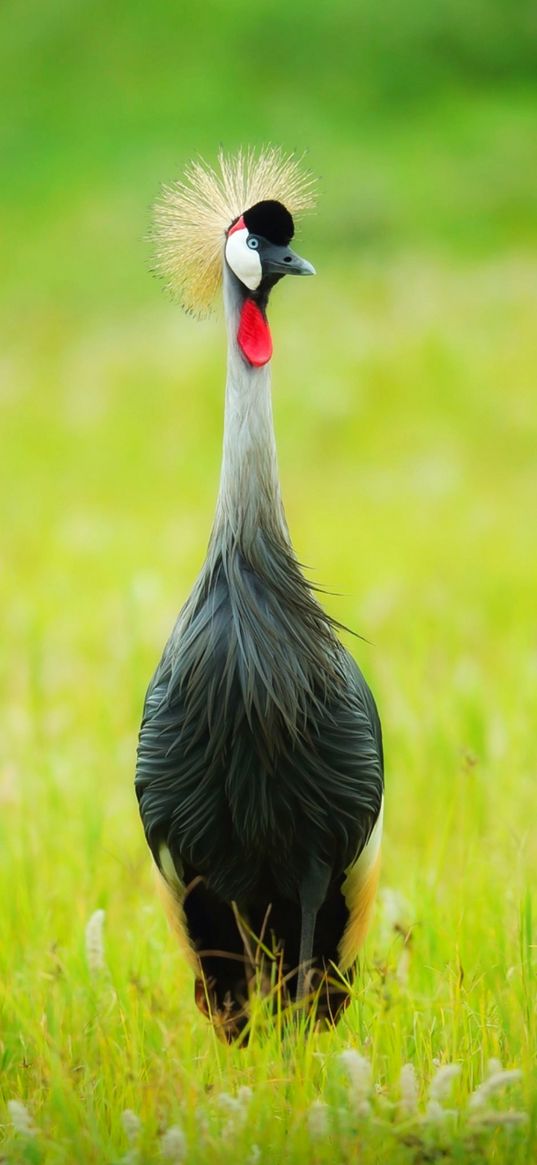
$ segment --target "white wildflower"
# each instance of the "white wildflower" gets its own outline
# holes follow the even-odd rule
[[[339,1061],[346,1071],[350,1083],[349,1094],[349,1101],[358,1115],[368,1115],[371,1107],[368,1099],[371,1089],[371,1063],[354,1049],[348,1049],[339,1055]]]
[[[231,1114],[240,1114],[243,1107],[238,1099],[225,1092],[218,1094],[217,1102],[221,1108]]]
[[[348,1049],[339,1054],[338,1058],[347,1073],[350,1082],[355,1091],[360,1097],[364,1097],[368,1096],[371,1088],[371,1065],[368,1059],[362,1056],[354,1049]]]
[[[426,1123],[440,1123],[451,1117],[457,1116],[456,1110],[445,1108],[437,1099],[429,1099],[427,1105],[424,1119]]]
[[[529,1118],[527,1113],[518,1111],[509,1111],[497,1112],[489,1110],[471,1118],[470,1125],[487,1125],[491,1126],[508,1125],[512,1126],[526,1124]]]
[[[222,1130],[222,1135],[225,1139],[229,1139],[238,1131],[243,1128],[246,1122],[248,1113],[248,1108],[252,1094],[252,1090],[246,1086],[242,1086],[239,1090],[236,1098],[227,1093],[223,1092],[217,1097],[217,1101],[221,1108],[225,1110],[228,1114],[229,1118]]]
[[[247,1165],[258,1165],[261,1158],[261,1150],[257,1144],[253,1144],[249,1155],[247,1159]]]
[[[185,1136],[181,1128],[177,1125],[173,1125],[166,1130],[160,1139],[160,1147],[162,1155],[165,1159],[175,1163],[178,1165],[185,1160],[187,1144]]]
[[[127,1139],[131,1145],[135,1144],[139,1136],[141,1128],[141,1123],[139,1118],[133,1110],[127,1109],[122,1112],[121,1117],[123,1126]]]
[[[469,1098],[469,1108],[474,1109],[478,1109],[485,1106],[493,1094],[504,1089],[506,1086],[519,1081],[522,1077],[522,1073],[519,1069],[507,1070],[500,1069],[493,1073],[476,1088]]]
[[[445,1099],[449,1094],[453,1080],[460,1074],[461,1069],[460,1065],[453,1063],[439,1066],[431,1082],[429,1089],[429,1099],[434,1102],[439,1102]]]
[[[91,916],[86,926],[85,935],[86,957],[89,970],[93,974],[97,974],[106,970],[106,965],[104,949],[103,930],[105,915],[104,909],[97,909]]]
[[[503,1066],[501,1061],[497,1058],[490,1058],[487,1063],[486,1076],[490,1077],[495,1075],[503,1070]]]
[[[308,1115],[308,1126],[310,1135],[312,1139],[317,1139],[326,1136],[329,1131],[329,1119],[328,1121],[329,1107],[327,1104],[320,1101],[315,1101],[310,1107]]]
[[[400,1077],[400,1111],[403,1116],[408,1117],[416,1115],[418,1107],[418,1096],[419,1090],[417,1076],[413,1064],[408,1063],[402,1066]]]
[[[251,1087],[246,1086],[241,1086],[238,1091],[237,1095],[237,1099],[243,1111],[248,1108],[253,1095]]]
[[[35,1137],[39,1131],[32,1118],[26,1106],[19,1100],[14,1099],[8,1101],[8,1109],[12,1124],[16,1132],[27,1137]]]

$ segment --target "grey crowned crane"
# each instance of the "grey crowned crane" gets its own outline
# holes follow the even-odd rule
[[[219,160],[219,173],[196,161],[182,182],[164,189],[155,220],[157,267],[188,311],[204,312],[222,282],[228,345],[222,470],[215,517],[204,565],[182,609],[147,693],[139,739],[136,788],[146,838],[157,866],[168,911],[195,974],[195,1000],[225,1040],[245,1035],[249,995],[260,950],[276,952],[285,1000],[295,999],[320,1017],[335,1020],[348,999],[348,984],[368,923],[377,883],[382,825],[383,771],[381,728],[373,697],[359,668],[337,637],[335,624],[317,602],[293,552],[281,498],[271,408],[271,336],[266,315],[270,294],[284,275],[314,275],[314,268],[290,248],[296,214],[313,204],[312,181],[294,157],[269,149]]]

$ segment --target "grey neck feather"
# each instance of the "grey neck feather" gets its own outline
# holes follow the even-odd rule
[[[289,536],[281,498],[272,411],[270,363],[260,368],[250,366],[241,353],[237,341],[241,309],[244,297],[237,280],[224,261],[224,301],[228,340],[228,351],[223,450],[220,485],[212,539],[237,542],[245,552],[254,544],[258,530],[262,528],[272,537],[289,545]]]
[[[186,678],[189,713],[197,723],[202,705],[207,710],[215,752],[223,745],[214,726],[218,723],[227,730],[228,719],[220,717],[238,683],[243,696],[237,715],[245,711],[249,726],[255,723],[260,748],[265,750],[266,758],[300,738],[314,713],[340,690],[344,673],[343,652],[334,632],[334,624],[317,603],[293,553],[281,500],[272,417],[269,364],[261,368],[250,367],[238,349],[237,336],[243,295],[233,276],[224,270],[224,292],[229,344],[222,471],[216,513],[206,561],[182,612],[170,641],[171,664]]]

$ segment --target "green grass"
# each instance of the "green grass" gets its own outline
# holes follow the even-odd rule
[[[417,0],[323,6],[274,0],[270,13],[245,1],[149,5],[6,1],[0,15],[2,184],[0,568],[0,1162],[59,1165],[162,1161],[165,1129],[182,1127],[189,1163],[421,1165],[428,1161],[530,1164],[537,1158],[537,1049],[535,781],[537,746],[535,317],[536,277],[534,23],[529,5],[453,1],[427,8]],[[224,352],[221,320],[195,324],[167,303],[145,270],[147,203],[193,152],[268,140],[308,148],[323,191],[317,215],[302,224],[299,249],[319,267],[318,279],[278,287],[272,308],[275,412],[284,496],[297,553],[324,587],[330,612],[366,638],[349,641],[377,695],[386,738],[387,794],[381,894],[350,1007],[336,1032],[285,1035],[259,1017],[248,1049],[222,1048],[193,1004],[193,987],[157,901],[133,791],[136,738],[145,687],[176,614],[203,560],[217,488],[221,440]],[[523,1073],[491,1105],[528,1116],[525,1124],[476,1127],[468,1097],[484,1078],[491,1058]],[[372,1062],[372,1112],[359,1114],[338,1056],[353,1048]],[[445,1122],[422,1120],[438,1066],[458,1065]],[[86,958],[85,925],[103,908],[106,969],[92,974]],[[405,1119],[398,1106],[401,1067],[410,1062],[418,1075],[420,1119]],[[37,1132],[16,1132],[7,1104],[25,1103]],[[130,1145],[121,1119],[128,1108],[141,1120],[138,1145]],[[242,1097],[252,1095],[240,1112],[221,1096]]]

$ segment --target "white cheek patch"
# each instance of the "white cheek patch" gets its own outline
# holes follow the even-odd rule
[[[225,255],[230,268],[241,282],[250,290],[255,290],[259,287],[262,277],[262,270],[260,257],[258,251],[247,246],[248,231],[246,227],[235,231],[228,237],[225,249]]]

